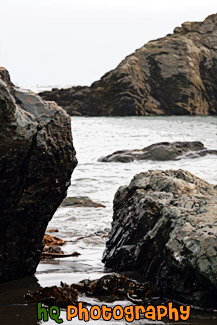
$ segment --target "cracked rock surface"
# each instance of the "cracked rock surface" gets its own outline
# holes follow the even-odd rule
[[[103,258],[106,267],[121,271],[133,270],[142,273],[146,280],[153,282],[158,288],[163,296],[202,307],[217,308],[217,191],[215,187],[186,171],[182,170],[168,170],[164,171],[156,170],[137,174],[128,186],[120,187],[114,198],[114,210],[112,228],[108,238]]]
[[[66,195],[67,188],[70,184],[71,174],[77,163],[71,135],[71,121],[67,113],[53,102],[46,102],[31,91],[17,88],[11,83],[9,74],[6,69],[0,67],[0,119],[1,123],[0,134],[0,249],[0,282],[10,281],[34,273],[39,262],[43,246],[42,240],[48,223],[56,210]]]
[[[146,44],[124,59],[115,69],[108,72],[99,80],[95,82],[89,87],[73,87],[66,89],[56,89],[39,93],[45,100],[54,100],[60,105],[66,109],[69,114],[74,115],[103,116],[157,115],[204,115],[217,113],[217,14],[208,16],[203,22],[184,22],[181,27],[176,27],[173,33],[159,39],[151,41]]]

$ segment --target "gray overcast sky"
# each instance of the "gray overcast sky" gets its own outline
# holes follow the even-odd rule
[[[217,12],[217,0],[120,0],[0,0],[0,8],[1,12],[0,25],[0,65],[8,69],[14,82],[20,86],[29,87],[36,85],[88,85],[99,78],[106,72],[116,67],[123,58],[152,39],[158,38],[172,32],[175,27],[186,21],[199,21],[204,20],[206,16]]]

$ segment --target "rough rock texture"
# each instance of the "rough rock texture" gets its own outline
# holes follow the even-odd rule
[[[77,163],[75,152],[72,142],[70,116],[53,102],[46,102],[30,91],[14,88],[6,69],[0,68],[0,119],[1,123],[0,134],[0,258],[0,282],[16,279],[34,273],[39,262],[43,247],[42,240],[47,224],[66,195],[66,191],[70,183],[71,174]]]
[[[149,42],[132,54],[128,56],[119,64],[117,68],[105,74],[100,80],[95,82],[89,87],[74,87],[67,89],[53,89],[51,92],[47,91],[40,94],[44,99],[50,100],[54,100],[61,105],[72,115],[107,116],[148,115],[169,115],[173,114],[178,115],[194,115],[217,114],[217,14],[208,17],[202,22],[186,22],[180,27],[175,28],[174,33],[162,38]]]
[[[217,150],[210,150],[206,149],[202,143],[198,141],[192,142],[172,142],[174,143],[167,142],[157,143],[149,146],[142,149],[132,150],[127,150],[117,151],[112,154],[105,157],[98,158],[98,161],[103,162],[125,162],[123,163],[131,162],[135,160],[154,160],[163,161],[180,159],[183,157],[195,158],[203,156],[207,154],[213,154],[217,155]]]
[[[106,266],[119,271],[133,270],[143,273],[145,279],[154,283],[166,297],[204,307],[217,308],[217,190],[211,185],[186,171],[180,170],[170,170],[164,171],[156,170],[139,174],[134,177],[129,186],[120,187],[115,196],[112,229],[109,235],[103,260]]]

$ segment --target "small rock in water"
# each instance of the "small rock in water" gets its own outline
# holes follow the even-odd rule
[[[99,162],[123,162],[127,163],[136,160],[145,160],[162,161],[166,161],[179,159],[184,158],[196,158],[210,154],[217,155],[217,150],[209,150],[205,148],[203,144],[199,141],[195,141],[193,142],[165,142],[153,144],[149,146],[142,149],[117,151],[107,156],[98,159]]]
[[[71,207],[69,206],[78,207],[92,207],[96,208],[101,207],[105,208],[105,205],[92,201],[91,199],[85,196],[79,196],[77,197],[68,197],[62,202],[61,207]]]

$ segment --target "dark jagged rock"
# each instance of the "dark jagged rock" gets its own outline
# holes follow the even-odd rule
[[[1,123],[0,134],[0,206],[1,210],[0,219],[0,282],[12,280],[28,275],[33,275],[40,260],[41,252],[43,248],[42,240],[48,223],[56,210],[66,195],[66,191],[70,183],[71,174],[77,163],[75,152],[72,142],[70,116],[53,102],[45,102],[37,95],[30,91],[17,88],[12,85],[8,72],[2,67],[0,73],[0,119]]]
[[[180,170],[175,171],[171,170],[164,171],[156,170],[139,174],[134,177],[129,186],[120,187],[114,198],[114,210],[112,228],[107,241],[103,259],[106,267],[121,271],[131,270],[140,272],[144,275],[146,280],[156,284],[162,294],[168,298],[193,304],[202,307],[217,308],[217,190],[211,185],[186,171]]]
[[[127,150],[117,151],[112,154],[105,157],[99,158],[98,161],[103,162],[125,162],[123,163],[131,162],[135,160],[151,160],[164,161],[180,159],[183,157],[194,158],[200,157],[209,154],[213,154],[217,155],[217,150],[210,150],[206,149],[202,143],[198,141],[192,142],[172,142],[174,143],[167,142],[157,143],[149,146],[142,149],[132,150]]]
[[[49,100],[54,100],[66,109],[69,114],[74,115],[103,116],[155,115],[196,115],[217,114],[217,108],[217,13],[208,17],[202,22],[186,22],[180,27],[175,28],[174,33],[162,38],[149,42],[132,54],[128,56],[119,64],[117,68],[105,74],[100,80],[95,82],[89,87],[74,87],[67,89],[56,89],[40,93],[43,98]]]

